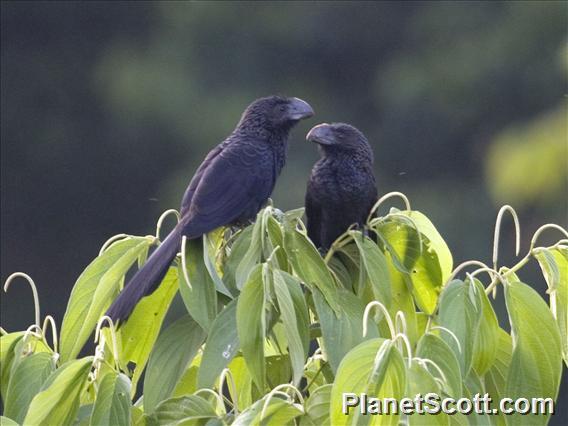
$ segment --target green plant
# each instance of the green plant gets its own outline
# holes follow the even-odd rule
[[[533,235],[528,253],[513,267],[498,266],[498,244],[502,217],[508,210],[515,218],[519,251],[519,230],[515,211],[506,205],[497,216],[492,267],[473,260],[454,268],[451,252],[426,215],[412,209],[403,193],[390,193],[378,201],[366,225],[377,242],[359,230],[351,229],[338,239],[323,258],[306,236],[300,209],[284,213],[270,205],[259,212],[255,223],[241,230],[220,229],[196,241],[183,241],[181,253],[158,290],[139,304],[128,321],[118,328],[106,317],[101,317],[123,285],[126,272],[136,263],[143,264],[151,246],[158,244],[163,219],[171,210],[160,218],[155,236],[120,235],[109,240],[78,279],[71,294],[58,341],[55,321],[48,315],[42,325],[34,282],[26,274],[13,274],[6,282],[5,291],[16,276],[28,278],[34,292],[35,323],[26,330],[1,334],[1,391],[4,408],[3,424],[106,424],[111,425],[212,424],[292,424],[309,425],[366,423],[381,424],[524,424],[547,424],[548,416],[459,415],[363,416],[357,410],[342,415],[342,392],[397,398],[432,392],[457,398],[487,393],[495,400],[502,397],[557,398],[563,362],[567,364],[568,232],[553,223],[542,227]],[[550,306],[529,286],[519,280],[516,273],[533,258],[539,263],[548,286]],[[512,334],[500,327],[489,296],[502,286]],[[161,330],[162,322],[178,290],[189,313]],[[536,247],[539,236],[545,229],[556,229],[566,237],[551,247]],[[405,210],[391,209],[387,215],[376,217],[376,209],[394,195],[405,201]],[[94,333],[97,346],[95,355],[79,358],[79,351]],[[478,267],[462,279],[456,278],[466,266]],[[133,402],[143,370],[142,395]],[[483,272],[490,277],[486,287],[478,277]],[[46,336],[51,326],[52,345]],[[309,347],[315,338],[320,347]]]

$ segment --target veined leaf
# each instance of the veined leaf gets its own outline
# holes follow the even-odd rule
[[[30,403],[34,397],[41,389],[48,376],[55,370],[55,360],[53,354],[45,352],[38,352],[30,355],[22,359],[10,376],[6,399],[4,399],[4,414],[19,423],[23,422]]]
[[[119,351],[120,356],[119,361],[124,368],[131,362],[136,364],[132,378],[132,387],[134,391],[148,360],[151,351],[158,336],[163,320],[178,289],[178,277],[176,268],[170,268],[158,288],[151,294],[141,299],[135,308],[128,320],[117,332],[117,338],[120,344]],[[107,342],[111,341],[107,334]]]
[[[239,356],[232,360],[228,367],[235,382],[236,394],[233,394],[233,389],[229,386],[228,388],[232,401],[236,401],[239,409],[241,411],[251,405],[253,401],[251,393],[252,389],[252,379],[243,357]]]
[[[294,228],[293,224],[287,224],[285,229],[284,238],[284,246],[295,275],[305,283],[311,289],[316,288],[321,292],[327,302],[334,311],[338,312],[341,302],[336,293],[338,288],[330,272],[318,251],[305,235]]]
[[[263,393],[265,386],[265,374],[264,345],[266,329],[266,320],[265,305],[266,303],[264,278],[268,265],[263,264],[255,266],[243,288],[237,303],[237,315],[236,313],[238,335],[245,361],[253,379],[260,392]]]
[[[264,210],[262,210],[257,214],[255,223],[253,225],[249,244],[246,251],[242,257],[238,259],[239,261],[235,271],[235,277],[236,287],[241,290],[247,281],[255,266],[261,262],[262,258],[263,238],[264,240],[262,219]]]
[[[219,266],[215,258],[216,254],[223,242],[224,234],[224,228],[218,228],[217,230],[203,235],[203,260],[217,291],[232,299],[233,295],[225,285],[220,275]]]
[[[315,389],[310,395],[305,404],[306,415],[314,425],[323,426],[330,425],[330,416],[329,418],[330,410],[331,396],[332,384],[326,384]]]
[[[13,332],[0,337],[0,387],[2,400],[6,402],[8,383],[9,385],[10,376],[15,354],[15,349],[18,344],[23,338],[24,332]]]
[[[459,346],[453,337],[448,332],[441,332],[441,336],[446,343],[452,348],[460,364],[461,373],[463,378],[467,377],[472,364],[475,340],[479,331],[479,327],[482,315],[482,305],[480,292],[474,285],[457,280],[454,280],[448,284],[441,295],[438,315],[439,319],[439,324],[453,332],[457,338],[460,344]]]
[[[100,384],[90,420],[90,425],[102,426],[129,425],[131,416],[131,408],[132,406],[130,398],[131,388],[131,383],[127,376],[121,373],[113,373],[105,374]]]
[[[503,329],[499,329],[499,340],[497,346],[497,351],[495,361],[491,367],[486,373],[484,379],[486,387],[486,390],[492,398],[493,401],[497,401],[507,396],[505,390],[508,370],[511,361],[512,347],[512,340],[510,335],[506,333]],[[505,426],[508,422],[508,416],[501,413],[496,417],[492,417],[493,423],[498,426]]]
[[[128,237],[113,244],[104,252],[94,260],[88,266],[79,277],[72,290],[63,321],[61,331],[61,361],[63,362],[76,357],[94,329],[98,320],[118,292],[120,283],[124,276],[138,258],[153,242],[153,238],[147,237]]]
[[[352,293],[339,287],[337,290],[337,299],[343,301],[336,314],[325,301],[320,292],[316,289],[313,290],[313,298],[318,318],[322,331],[322,349],[327,356],[332,369],[335,373],[344,357],[350,350],[366,339],[377,337],[378,333],[376,327],[373,327],[370,318],[367,336],[364,338],[362,335],[362,327],[363,315],[365,307],[362,301]]]
[[[473,355],[473,367],[480,376],[484,375],[491,366],[495,360],[498,348],[499,336],[499,323],[490,301],[486,294],[483,286],[478,280],[474,279],[474,283],[481,299],[482,315],[475,341]]]
[[[358,248],[362,262],[365,269],[366,275],[371,283],[371,287],[374,299],[379,301],[389,308],[391,304],[391,285],[387,262],[384,255],[379,249],[377,245],[369,238],[356,231],[349,231]]]
[[[237,279],[236,277],[237,269],[241,263],[251,244],[254,225],[250,225],[242,230],[235,238],[235,241],[231,244],[230,253],[223,266],[223,281],[226,286],[231,292],[233,294],[237,294],[244,283],[239,283],[240,287],[237,287]]]
[[[535,255],[539,263],[548,286],[548,292],[550,296],[550,307],[558,325],[561,337],[562,352],[565,364],[568,368],[568,247],[564,246],[558,246],[557,248],[551,249],[537,249]]]
[[[421,358],[428,359],[435,363],[440,369],[445,377],[441,377],[434,371],[435,376],[445,381],[444,390],[451,396],[457,398],[462,395],[462,380],[459,363],[457,357],[450,347],[442,338],[430,333],[426,333],[420,339],[417,346],[416,355]]]
[[[42,390],[33,398],[23,423],[27,425],[45,424],[54,425],[64,425],[71,424],[75,418],[79,407],[80,396],[87,379],[93,361],[93,357],[87,357],[81,359],[70,361],[60,367],[50,375],[44,384]]]
[[[259,400],[240,414],[234,421],[233,426],[279,426],[289,424],[295,418],[304,414],[303,407],[298,404],[289,402],[278,397],[273,397],[269,402],[263,414],[263,408],[265,403],[265,399]]]
[[[204,424],[209,419],[217,418],[217,414],[209,401],[197,395],[190,395],[176,398],[171,398],[160,403],[156,408],[154,413],[150,417],[151,420],[159,425],[174,425],[187,424],[196,424],[194,425]]]
[[[3,426],[19,426],[19,424],[13,420],[5,416],[1,415],[0,416],[0,425]]]
[[[288,349],[292,366],[293,376],[293,382],[297,387],[302,377],[309,343],[307,333],[300,333],[299,329],[306,330],[309,328],[307,305],[300,305],[301,312],[296,312],[296,308],[291,293],[291,287],[296,285],[296,291],[302,292],[300,286],[290,275],[287,281],[284,276],[285,273],[278,270],[273,270],[273,277],[274,288],[288,343]]]
[[[211,388],[219,375],[232,359],[240,348],[240,344],[237,329],[237,299],[234,299],[219,313],[212,325],[208,335],[198,373],[198,388]]]
[[[386,249],[390,252],[395,264],[404,268],[401,272],[408,273],[412,284],[412,293],[418,307],[424,312],[430,315],[434,312],[443,283],[443,277],[439,259],[436,251],[431,248],[431,244],[425,236],[420,237],[416,230],[403,222],[383,222],[377,227],[378,235],[385,243]]]
[[[144,409],[146,413],[152,413],[155,407],[162,401],[170,397],[182,375],[197,353],[205,338],[206,334],[196,322],[186,314],[170,325],[161,333],[156,342],[151,353],[144,381]]]
[[[559,329],[552,315],[546,304],[532,288],[522,282],[513,282],[505,286],[505,299],[511,325],[513,341],[513,348],[512,357],[508,372],[505,395],[513,399],[522,397],[529,398],[557,398],[562,370],[562,361]],[[549,415],[521,415],[515,414],[509,419],[513,425],[534,425],[547,423]]]
[[[204,249],[203,245],[206,240],[196,239],[187,242],[185,255],[187,260],[186,265],[191,287],[187,283],[183,274],[181,262],[178,267],[179,283],[180,294],[189,313],[192,317],[206,332],[215,318],[217,313],[217,293],[215,285],[204,262]]]
[[[439,384],[435,379],[431,372],[424,366],[414,361],[407,371],[407,385],[405,393],[407,398],[414,399],[419,394],[423,397],[431,393],[441,396],[441,389]],[[449,420],[446,413],[429,414],[427,410],[433,407],[425,403],[421,413],[417,412],[407,417],[409,425],[433,425],[448,425]]]

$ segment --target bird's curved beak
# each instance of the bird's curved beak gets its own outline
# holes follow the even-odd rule
[[[331,126],[327,123],[324,123],[317,125],[311,129],[308,133],[306,137],[307,141],[313,142],[317,143],[321,145],[331,145],[335,144],[335,140]]]
[[[306,102],[301,99],[297,98],[290,98],[288,109],[289,118],[292,120],[299,120],[303,119],[308,118],[314,115],[314,112],[311,106]]]

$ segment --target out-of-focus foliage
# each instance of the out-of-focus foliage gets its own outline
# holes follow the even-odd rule
[[[488,152],[487,181],[492,194],[497,201],[502,202],[506,200],[518,207],[540,205],[557,205],[560,199],[568,197],[568,131],[566,106],[562,107],[535,120],[530,123],[510,128],[498,135]]]

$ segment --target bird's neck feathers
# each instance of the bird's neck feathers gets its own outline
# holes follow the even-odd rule
[[[286,146],[290,130],[293,126],[293,123],[288,123],[276,126],[261,114],[244,114],[233,133],[252,137],[261,142],[266,142],[273,146]]]
[[[322,160],[332,163],[345,163],[365,165],[372,165],[374,161],[372,150],[347,151],[338,149],[333,147],[325,147],[320,145],[320,152],[322,156]]]

